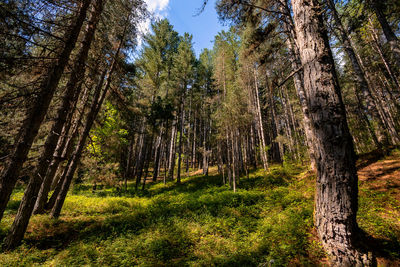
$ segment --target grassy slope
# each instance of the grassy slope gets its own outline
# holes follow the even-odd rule
[[[149,266],[171,265],[212,266],[248,266],[313,265],[326,263],[325,256],[317,241],[312,226],[314,186],[314,177],[301,168],[289,165],[284,167],[273,166],[269,174],[259,170],[251,173],[249,179],[241,178],[238,192],[234,193],[227,187],[221,185],[221,176],[204,177],[196,176],[184,179],[182,185],[168,184],[154,184],[141,196],[115,196],[119,194],[111,189],[103,189],[93,194],[89,186],[76,186],[67,199],[60,220],[52,220],[43,215],[33,217],[23,245],[15,251],[0,254],[0,266],[80,266],[84,265],[95,266],[130,266],[134,265]],[[374,238],[371,243],[377,249],[381,264],[393,264],[400,259],[400,206],[396,187],[379,190],[372,186],[375,182],[361,179],[359,221],[361,228]],[[13,196],[4,220],[0,223],[0,238],[4,237],[11,224],[23,192],[17,192]],[[393,157],[398,159],[400,155],[398,151]]]

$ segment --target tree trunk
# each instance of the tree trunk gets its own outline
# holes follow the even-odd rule
[[[155,153],[154,158],[155,158],[154,162],[153,173],[153,182],[156,182],[157,180],[159,168],[160,163],[161,151],[162,144],[163,140],[164,133],[163,126],[161,126],[161,129],[155,145]]]
[[[400,47],[399,40],[391,28],[386,18],[381,5],[382,3],[376,0],[369,0],[371,6],[374,11],[381,26],[386,39],[389,44],[394,60],[399,67],[400,65]]]
[[[387,71],[392,80],[395,84],[396,88],[396,92],[398,95],[400,88],[400,83],[394,73],[394,71],[391,65],[388,61],[383,53],[381,45],[379,41],[378,40],[378,35],[376,29],[375,30],[371,19],[369,19],[369,21],[371,33],[372,38],[375,45],[375,47],[381,59],[384,64]],[[361,58],[360,61],[361,63]]]
[[[176,119],[174,119],[173,122],[171,133],[171,137],[169,151],[168,170],[168,178],[169,180],[173,180],[174,176],[175,160],[175,145],[177,133],[177,130]]]
[[[265,140],[264,131],[261,108],[259,91],[258,87],[257,72],[255,68],[254,73],[254,78],[255,90],[254,95],[255,93],[256,111],[257,116],[256,123],[257,127],[258,125],[258,131],[260,139],[260,152],[264,170],[268,170],[268,158],[266,150],[266,144]]]
[[[358,205],[358,179],[355,164],[356,158],[350,133],[347,124],[345,111],[337,78],[332,55],[329,45],[328,36],[323,21],[321,8],[317,0],[292,0],[295,28],[303,68],[304,84],[316,146],[317,180],[315,214],[315,225],[323,246],[329,255],[333,266],[355,266],[372,265],[372,260],[358,246],[359,229],[356,220],[356,216]]]
[[[180,115],[180,131],[178,149],[178,160],[177,179],[177,183],[180,183],[181,181],[181,169],[182,153],[182,149],[184,125],[184,98],[183,96],[181,100]]]
[[[291,16],[292,15],[288,15],[284,23],[284,27],[287,32],[288,36],[286,43],[288,47],[289,53],[289,59],[292,65],[292,69],[297,72],[293,76],[294,84],[299,100],[301,108],[303,115],[303,126],[307,144],[310,161],[311,169],[315,171],[316,169],[316,163],[314,149],[313,134],[311,129],[311,125],[310,116],[307,103],[306,96],[304,89],[304,78],[300,56],[299,48],[298,47],[294,40],[296,39],[296,34],[294,30],[294,24]],[[286,1],[283,1],[285,10],[286,13],[291,14],[289,9]]]
[[[86,17],[86,12],[91,0],[83,0],[80,6],[79,14],[72,26],[70,31],[66,33],[64,45],[57,57],[58,59],[53,66],[49,66],[48,71],[40,86],[40,93],[36,98],[31,109],[29,110],[16,138],[15,143],[15,148],[11,155],[7,166],[2,173],[0,179],[0,220],[1,220],[11,194],[23,165],[26,160],[29,151],[42,123],[64,70],[68,62],[71,53],[76,43],[83,23]]]
[[[88,114],[86,122],[83,128],[84,129],[77,146],[71,158],[66,167],[67,171],[62,186],[61,190],[52,209],[50,214],[54,218],[58,218],[60,214],[63,205],[77,166],[86,143],[86,140],[97,115],[101,108],[103,102],[111,85],[112,75],[116,67],[116,62],[125,37],[127,28],[126,25],[122,34],[122,38],[120,42],[116,52],[111,63],[107,77],[103,76],[96,89],[92,105]],[[106,83],[102,93],[103,83],[105,79]]]
[[[82,102],[84,104],[83,108],[78,117],[76,117],[72,124],[71,134],[60,148],[60,150],[56,152],[57,154],[50,165],[43,183],[41,189],[40,189],[38,198],[35,205],[34,212],[36,214],[44,213],[46,210],[50,210],[53,206],[55,202],[56,197],[61,189],[62,182],[60,178],[57,182],[55,176],[59,167],[59,164],[64,160],[69,160],[72,154],[74,142],[79,133],[80,125],[83,119],[85,111],[88,107],[89,101],[88,102],[89,93],[85,92],[88,93],[83,97]],[[54,187],[54,191],[50,199],[48,201],[48,195],[52,187]]]
[[[371,89],[370,89],[364,73],[359,62],[358,62],[356,54],[353,43],[348,33],[345,29],[338,14],[333,0],[326,0],[330,9],[331,9],[333,17],[340,33],[339,32],[339,37],[343,45],[347,55],[350,60],[355,75],[356,81],[356,85],[361,91],[365,100],[365,105],[370,116],[376,121],[378,125],[376,133],[378,140],[377,147],[381,149],[381,143],[385,143],[387,139],[384,132],[384,126],[383,119],[379,115],[375,102],[371,94]]]
[[[266,87],[268,91],[269,109],[271,113],[271,126],[272,134],[271,143],[271,147],[270,151],[271,151],[272,158],[274,161],[279,163],[282,162],[282,149],[280,143],[276,142],[276,140],[275,140],[278,135],[279,131],[279,127],[278,123],[275,109],[276,109],[273,97],[273,90],[269,83],[269,80],[267,75],[266,78]]]
[[[76,85],[84,78],[85,65],[91,43],[93,39],[96,27],[103,9],[103,0],[99,0],[94,3],[93,10],[88,24],[86,33],[80,50],[72,70],[71,75],[66,87],[65,92],[61,106],[57,114],[57,118],[46,140],[44,150],[39,160],[38,168],[30,180],[21,202],[11,229],[4,242],[4,247],[7,249],[11,249],[19,245],[24,235],[37,199],[37,196],[49,166],[52,157],[68,114],[79,93],[78,91],[80,87]]]

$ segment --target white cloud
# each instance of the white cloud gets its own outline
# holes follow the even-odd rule
[[[169,0],[145,0],[146,3],[148,7],[148,10],[155,13],[164,11],[168,6],[169,2]]]
[[[155,18],[163,18],[167,16],[168,12],[168,8],[169,2],[171,0],[143,0],[146,2],[148,11],[151,13],[151,18],[144,21],[139,25],[141,35],[143,35],[149,32],[150,30],[151,20]],[[142,37],[139,37],[138,44],[139,42],[139,47],[141,46],[142,42]]]

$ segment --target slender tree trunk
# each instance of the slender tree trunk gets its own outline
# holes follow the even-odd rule
[[[306,92],[316,147],[317,177],[315,215],[315,225],[323,246],[329,255],[333,266],[356,266],[371,265],[372,263],[367,254],[358,247],[357,239],[360,235],[356,220],[356,216],[358,205],[358,179],[355,164],[356,158],[350,133],[347,124],[345,111],[337,78],[332,54],[329,45],[328,36],[323,21],[320,4],[315,0],[292,0],[294,18],[297,41],[304,70],[304,87]]]
[[[58,218],[59,216],[76,169],[85,145],[88,136],[95,119],[97,115],[100,110],[111,84],[112,79],[112,75],[116,67],[116,62],[126,34],[127,27],[125,26],[122,34],[122,38],[109,68],[109,71],[106,78],[101,80],[98,87],[95,91],[94,99],[85,124],[84,129],[77,146],[70,160],[67,165],[67,170],[66,174],[61,190],[51,211],[51,217]],[[103,92],[101,92],[103,85],[103,80],[107,81],[104,86]],[[127,19],[128,21],[130,16],[128,16]]]
[[[178,160],[177,179],[177,183],[180,183],[181,181],[181,170],[182,152],[183,135],[184,127],[184,98],[183,96],[181,100],[180,115],[180,132],[179,136],[178,153]]]
[[[152,147],[154,137],[154,133],[152,133],[150,138],[149,141],[149,143],[145,146],[147,147],[145,156],[144,161],[144,167],[145,171],[144,174],[142,187],[142,191],[144,191],[148,175],[149,169],[149,164],[151,159],[151,155],[153,151]]]
[[[58,111],[57,118],[46,140],[44,150],[39,160],[38,168],[30,180],[21,202],[11,229],[4,242],[4,247],[7,249],[11,249],[19,245],[24,235],[37,199],[37,196],[49,166],[53,154],[61,134],[62,129],[67,118],[69,109],[71,109],[75,99],[79,94],[78,90],[81,88],[77,85],[84,77],[85,65],[91,43],[93,39],[96,27],[103,9],[103,0],[99,0],[95,1],[84,39],[82,43],[83,44],[71,73],[71,75],[66,87],[65,94],[60,108]]]
[[[126,192],[128,187],[127,183],[128,179],[129,178],[131,173],[133,153],[134,141],[135,137],[133,136],[132,138],[131,136],[128,147],[128,151],[126,167],[124,174],[124,186]]]
[[[58,60],[53,65],[49,67],[45,77],[39,87],[41,91],[30,108],[15,140],[14,146],[15,148],[10,157],[7,165],[0,177],[0,220],[1,220],[11,194],[23,165],[26,160],[29,151],[42,123],[64,70],[68,62],[71,53],[76,43],[83,23],[86,17],[86,12],[90,4],[90,0],[83,0],[80,6],[79,13],[70,30],[65,36],[62,49],[57,56]]]
[[[273,97],[273,90],[269,83],[269,79],[266,75],[266,85],[268,92],[268,98],[270,107],[269,109],[271,113],[271,129],[272,127],[271,150],[272,158],[277,162],[282,162],[282,149],[280,143],[276,142],[275,140],[278,135],[279,127],[277,120],[276,112],[275,109],[276,109]]]
[[[388,22],[382,9],[382,4],[380,1],[376,0],[369,0],[371,6],[374,11],[379,22],[381,26],[386,39],[389,44],[394,59],[397,65],[400,66],[400,47],[399,40],[391,28]]]
[[[194,124],[193,137],[192,147],[191,160],[191,168],[193,169],[195,168],[196,158],[196,149],[197,127],[197,120],[195,116],[194,120]]]
[[[36,202],[35,213],[43,213],[48,210],[52,209],[52,208],[59,193],[63,182],[63,178],[65,177],[64,173],[66,169],[62,172],[61,177],[57,180],[55,177],[60,164],[62,160],[69,160],[72,155],[74,146],[74,142],[80,132],[80,128],[85,112],[89,107],[89,100],[88,102],[89,93],[83,97],[82,103],[84,103],[82,110],[79,115],[75,119],[72,126],[71,135],[67,139],[63,147],[64,147],[59,153],[61,156],[54,159],[51,166],[50,165],[45,180],[49,179],[49,185],[44,183],[43,182],[41,190],[39,193],[39,197]],[[51,188],[55,190],[48,201],[48,194]],[[106,71],[103,72],[102,77],[106,74]],[[39,206],[43,204],[43,207]],[[103,79],[101,77],[100,81]],[[43,203],[39,202],[43,201]]]
[[[45,212],[45,207],[51,187],[60,164],[62,161],[67,159],[72,152],[72,145],[78,133],[79,127],[86,109],[88,108],[89,100],[88,102],[89,94],[89,90],[86,88],[81,98],[81,102],[83,106],[82,111],[73,119],[75,111],[74,109],[69,112],[70,113],[66,123],[64,124],[65,128],[54,152],[53,157],[45,175],[43,182],[39,191],[37,200],[35,204],[34,210],[34,214],[40,214]],[[67,135],[71,129],[70,137]],[[97,70],[97,65],[95,69]]]
[[[168,178],[169,180],[173,180],[174,176],[175,160],[175,145],[177,133],[177,131],[176,118],[175,120],[174,118],[171,132],[171,136],[169,152],[168,169]]]
[[[258,125],[258,129],[260,140],[260,152],[264,170],[268,170],[268,158],[266,149],[266,145],[264,133],[264,129],[263,124],[261,107],[260,100],[258,84],[257,73],[256,68],[254,71],[255,97],[256,107],[257,118],[257,122],[256,125]]]
[[[81,136],[77,145],[64,171],[63,176],[60,181],[62,183],[61,188],[59,193],[56,197],[55,202],[50,214],[54,218],[58,218],[60,214],[63,205],[68,191],[73,178],[73,176],[77,167],[82,153],[85,146],[88,135],[103,101],[105,97],[106,91],[108,88],[111,77],[108,74],[108,77],[103,76],[96,89],[92,104],[87,117]],[[101,93],[101,89],[103,88],[103,84],[104,80],[107,80],[103,93]]]
[[[375,48],[379,55],[388,73],[392,80],[395,84],[396,88],[396,92],[398,95],[400,88],[400,83],[396,76],[395,77],[394,71],[391,65],[386,58],[382,50],[382,48],[380,43],[378,40],[378,35],[376,30],[375,30],[372,22],[370,18],[369,21],[371,31],[371,35],[373,40],[374,45],[375,43]],[[361,63],[361,58],[360,61]]]
[[[294,23],[291,15],[288,15],[284,23],[284,27],[287,32],[288,36],[286,43],[289,49],[289,59],[292,65],[292,69],[297,72],[293,76],[294,84],[299,100],[303,115],[303,126],[307,144],[310,161],[311,169],[315,171],[316,167],[315,151],[313,137],[312,128],[308,106],[307,102],[307,98],[304,89],[304,78],[300,56],[299,48],[298,47],[294,40],[296,40],[296,33],[294,29]],[[283,11],[289,14],[291,13],[288,6],[286,1],[283,1],[285,10]]]
[[[47,200],[50,188],[44,189],[37,202],[37,204],[40,200],[44,202],[43,210],[40,210],[37,206],[37,213],[44,213],[44,212],[52,209],[54,205],[58,195],[60,193],[62,185],[65,179],[66,171],[67,173],[67,168],[65,167],[58,181],[55,178],[56,173],[61,162],[60,160],[53,162],[57,164],[49,167],[49,170],[46,176],[51,177],[52,183],[51,187],[55,187],[50,199]],[[61,153],[61,158],[69,161],[72,155],[74,146],[74,141],[78,135],[79,131],[79,127],[83,119],[84,112],[86,108],[84,107],[82,112],[77,120],[71,135],[66,142],[64,150]],[[44,191],[46,189],[47,193]],[[105,76],[105,71],[104,74]]]
[[[231,141],[232,139],[231,146],[232,152],[231,154],[232,158],[231,162],[232,162],[231,166],[232,170],[232,183],[233,191],[236,192],[236,162],[235,139],[236,139],[234,134],[231,130]]]
[[[356,91],[355,93],[356,95],[358,106],[363,119],[366,122],[367,126],[367,127],[372,138],[373,142],[376,145],[374,146],[380,147],[378,146],[379,142],[378,139],[376,135],[369,119],[365,112],[365,109],[363,105],[360,97],[357,91],[357,89],[355,89]]]
[[[337,27],[339,31],[339,37],[344,46],[347,55],[350,60],[355,75],[356,81],[356,85],[361,91],[365,100],[366,107],[370,116],[376,121],[378,125],[376,134],[379,141],[376,146],[381,149],[381,142],[385,143],[386,138],[384,131],[384,124],[382,118],[380,117],[373,98],[371,94],[371,89],[370,89],[363,70],[357,58],[353,43],[350,36],[344,27],[338,14],[333,0],[326,0],[331,11]]]
[[[163,139],[164,133],[163,126],[161,126],[161,129],[158,137],[157,138],[156,144],[155,147],[155,153],[154,158],[155,158],[154,162],[153,179],[154,182],[157,181],[159,166],[160,164],[161,150]]]
[[[208,176],[209,164],[209,159],[207,143],[207,126],[206,117],[204,117],[203,126],[203,167],[203,175]]]

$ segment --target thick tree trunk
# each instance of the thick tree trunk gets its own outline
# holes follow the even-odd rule
[[[78,16],[74,22],[70,31],[66,33],[63,44],[65,45],[57,56],[58,60],[53,65],[49,67],[44,79],[40,85],[40,93],[36,98],[31,109],[30,108],[15,141],[15,148],[11,155],[7,166],[2,173],[0,177],[0,221],[1,219],[11,194],[23,165],[26,160],[29,151],[42,123],[66,65],[67,65],[70,55],[76,43],[83,23],[86,17],[86,12],[90,4],[90,0],[83,0],[81,4]]]
[[[355,163],[356,158],[350,133],[347,124],[344,106],[341,97],[340,89],[334,67],[334,63],[325,27],[323,23],[321,8],[317,0],[292,0],[293,11],[298,45],[302,63],[304,67],[304,84],[316,146],[317,175],[315,215],[315,225],[323,246],[329,254],[332,265],[337,266],[355,266],[372,265],[372,260],[358,246],[359,229],[357,225],[356,218],[358,203],[358,181]]]

